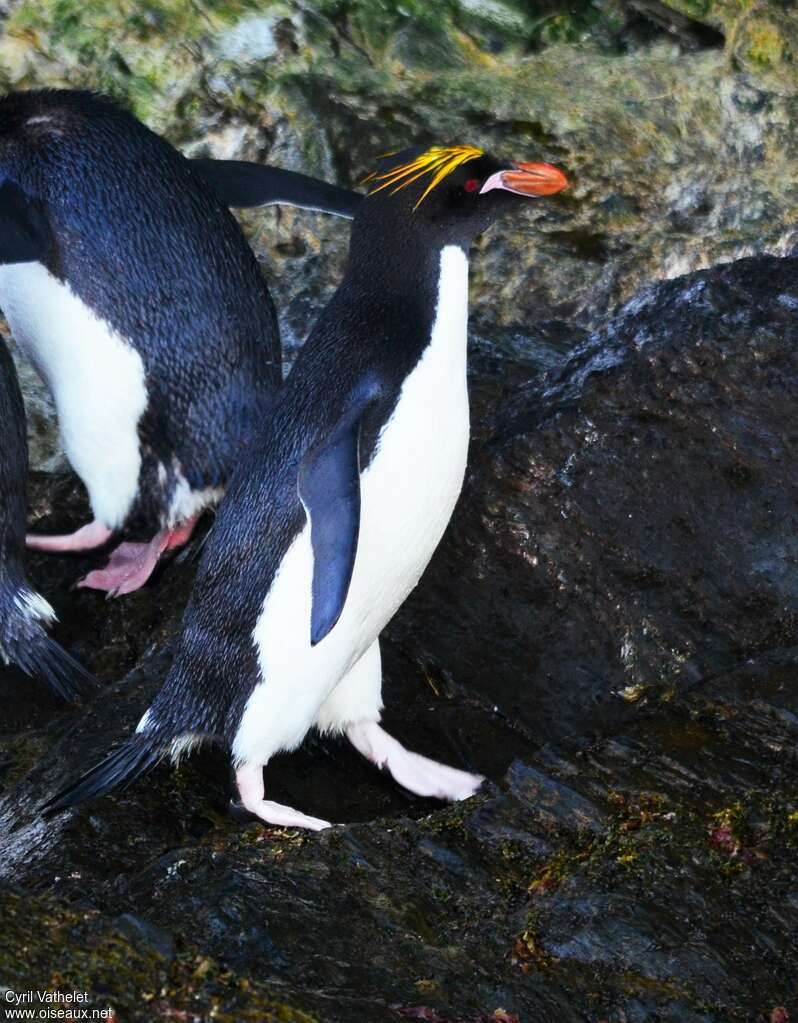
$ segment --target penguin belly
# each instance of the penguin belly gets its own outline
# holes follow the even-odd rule
[[[60,281],[38,262],[0,266],[0,304],[16,340],[53,394],[66,456],[86,486],[95,518],[112,530],[121,527],[138,491],[141,454],[137,425],[146,408],[148,399],[143,361],[139,353],[77,297],[67,283]]]
[[[468,263],[462,249],[452,246],[442,252],[437,309],[429,345],[403,384],[394,412],[382,429],[373,458],[361,477],[361,508],[358,547],[349,591],[340,620],[317,646],[310,646],[313,557],[309,522],[292,542],[277,572],[253,633],[262,679],[250,696],[232,745],[236,763],[266,763],[274,752],[296,748],[312,725],[318,711],[335,686],[369,648],[418,581],[445,530],[463,484],[469,437],[469,416],[466,369]]]

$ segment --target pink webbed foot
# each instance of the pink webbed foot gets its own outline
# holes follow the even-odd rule
[[[246,764],[236,771],[236,783],[243,806],[266,823],[282,827],[294,827],[317,831],[333,826],[328,822],[305,814],[290,807],[264,799],[263,768],[259,765]]]
[[[112,537],[113,532],[101,523],[95,520],[71,534],[63,535],[44,535],[28,534],[26,538],[26,546],[30,549],[55,553],[81,552],[94,549],[103,545]]]
[[[92,571],[77,583],[78,588],[91,588],[107,592],[109,597],[115,597],[134,592],[143,586],[150,577],[163,553],[181,546],[187,542],[191,535],[197,520],[193,519],[173,530],[162,530],[148,543],[122,543],[113,551],[105,568]]]
[[[482,776],[469,773],[440,763],[405,749],[397,740],[384,731],[376,721],[362,721],[349,726],[346,734],[356,749],[377,766],[387,768],[399,784],[418,795],[454,801],[466,799],[475,794],[484,780]]]

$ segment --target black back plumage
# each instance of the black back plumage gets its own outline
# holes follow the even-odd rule
[[[61,698],[69,701],[76,700],[92,680],[90,675],[49,636],[36,608],[47,607],[30,585],[25,574],[24,562],[26,519],[26,484],[28,463],[24,408],[14,365],[5,343],[0,339],[0,423],[2,427],[0,438],[0,662],[14,663],[28,674],[41,679]]]
[[[86,92],[44,91],[11,94],[0,101],[0,180],[14,183],[41,206],[51,230],[47,268],[136,349],[143,359],[150,401],[139,427],[143,456],[140,499],[130,518],[151,531],[163,509],[150,503],[161,490],[154,481],[159,461],[171,472],[174,457],[192,488],[218,487],[227,480],[241,441],[258,421],[281,378],[279,337],[274,307],[256,261],[237,222],[207,182],[177,150],[110,101]]]

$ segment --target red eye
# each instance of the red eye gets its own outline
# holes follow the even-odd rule
[[[469,193],[475,192],[479,188],[479,183],[478,179],[470,179],[465,182],[464,187],[465,191]]]

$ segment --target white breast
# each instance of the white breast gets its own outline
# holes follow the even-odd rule
[[[36,367],[54,396],[66,455],[88,489],[94,516],[111,529],[121,526],[137,491],[141,457],[136,426],[147,405],[144,365],[140,356],[125,340],[86,306],[65,283],[61,283],[40,263],[26,263],[0,267],[0,304],[17,342]]]
[[[361,526],[353,576],[344,610],[336,626],[317,647],[310,647],[311,586],[313,563],[309,523],[291,546],[266,599],[254,635],[263,679],[250,698],[234,743],[234,757],[240,762],[264,763],[278,749],[289,749],[301,742],[323,700],[378,635],[419,580],[448,523],[462,485],[467,456],[469,424],[466,366],[468,291],[468,261],[461,248],[447,246],[441,254],[437,309],[430,342],[419,363],[406,379],[392,417],[383,428],[376,453],[361,479]]]

